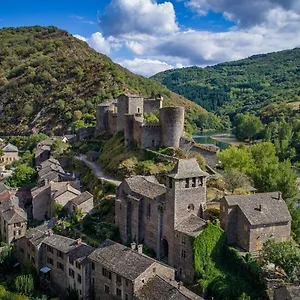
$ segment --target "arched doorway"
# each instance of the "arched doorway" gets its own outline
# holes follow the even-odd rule
[[[168,263],[168,259],[169,249],[168,241],[164,238],[163,238],[162,242],[162,246],[161,250],[162,248],[161,255],[161,260],[167,263]]]

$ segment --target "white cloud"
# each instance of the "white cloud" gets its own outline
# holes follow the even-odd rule
[[[89,46],[98,52],[104,54],[108,55],[111,53],[111,49],[113,45],[113,43],[112,39],[105,39],[100,32],[96,32],[92,34],[90,38],[86,38],[82,36],[78,35],[75,35],[73,36],[83,41],[87,42]]]
[[[144,53],[144,46],[138,42],[134,41],[129,41],[125,42],[127,48],[133,52],[134,54],[141,55]]]
[[[176,17],[174,8],[172,2],[166,2],[158,4],[155,0],[112,0],[105,8],[104,12],[99,15],[99,19],[101,30],[105,36],[121,36],[124,34],[134,33],[135,34],[141,33],[148,34],[168,34],[178,30],[178,26],[176,22]]]
[[[145,77],[149,77],[159,72],[174,68],[174,66],[170,65],[167,63],[159,60],[145,59],[136,58],[132,60],[127,59],[125,60],[116,61],[120,64],[134,73],[141,75]]]

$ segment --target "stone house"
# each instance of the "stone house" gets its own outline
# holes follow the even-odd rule
[[[61,182],[53,182],[47,183],[39,187],[32,189],[32,196],[33,218],[37,220],[43,220],[48,219],[55,216],[55,203],[60,204],[67,212],[72,213],[77,209],[81,209],[83,213],[90,213],[94,206],[93,199],[93,195],[87,191],[81,194],[80,187],[80,181],[63,181]]]
[[[10,189],[4,184],[0,182],[0,202],[5,199],[9,198],[11,194],[10,191]]]
[[[220,220],[221,226],[225,231],[227,236],[227,240],[229,244],[235,245],[244,250],[253,253],[259,252],[266,241],[270,239],[275,239],[275,241],[285,241],[290,239],[291,225],[291,218],[286,204],[279,192],[273,192],[269,193],[260,193],[249,195],[233,195],[223,197],[220,202]]]
[[[115,220],[120,229],[120,233],[122,242],[126,243],[133,240],[139,243],[143,243],[156,252],[156,258],[165,262],[177,270],[177,278],[183,281],[190,282],[194,282],[193,257],[193,252],[190,237],[198,235],[203,229],[206,223],[203,219],[206,206],[206,179],[208,174],[202,171],[195,159],[180,159],[172,171],[166,175],[166,185],[159,184],[153,176],[136,176],[125,179],[117,189],[115,212]]]
[[[15,196],[10,196],[0,201],[0,228],[1,240],[9,244],[15,242],[15,240],[25,235],[27,228],[27,215],[25,211],[19,206],[19,199]]]
[[[178,299],[203,299],[182,287],[174,280],[175,276],[175,270],[147,256],[142,254],[142,245],[138,245],[138,250],[135,249],[136,245],[134,242],[130,248],[120,244],[107,239],[100,247],[94,250],[89,256],[91,263],[91,272],[92,288],[95,299],[103,300],[118,299],[131,300]]]
[[[140,148],[154,148],[161,145],[167,147],[179,147],[180,139],[184,134],[184,107],[166,107],[162,108],[163,97],[159,96],[149,98],[145,98],[137,95],[123,94],[118,97],[117,100],[101,104],[97,107],[96,120],[96,128],[95,133],[98,134],[105,131],[113,133],[124,130],[124,135],[125,145],[135,144]],[[148,122],[145,116],[150,113],[159,115],[159,122]]]
[[[76,240],[50,233],[50,236],[43,241],[40,247],[40,255],[41,259],[40,266],[40,272],[45,274],[44,276],[48,278],[55,287],[56,287],[60,294],[66,295],[68,289],[73,289],[77,291],[79,298],[88,299],[90,295],[90,274],[91,274],[89,262],[87,258],[90,253],[95,249],[85,244],[80,240]]]
[[[15,161],[19,160],[18,149],[17,147],[9,143],[3,147],[2,146],[3,156],[0,157],[0,168],[4,170],[6,165],[13,163]]]

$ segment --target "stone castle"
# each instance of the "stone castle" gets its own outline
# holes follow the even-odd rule
[[[154,148],[158,146],[169,147],[179,147],[181,138],[184,134],[184,107],[162,107],[163,97],[159,96],[148,98],[141,97],[136,95],[123,94],[113,101],[100,104],[97,108],[96,117],[96,134],[98,134],[105,131],[114,133],[120,131],[124,131],[125,145],[135,144],[140,148]],[[151,113],[159,115],[159,122],[154,122],[150,123],[145,121],[144,116]]]

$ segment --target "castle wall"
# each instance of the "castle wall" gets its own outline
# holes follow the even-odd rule
[[[124,132],[124,136],[125,146],[127,146],[133,143],[134,139],[134,115],[127,115],[129,114],[125,115]]]
[[[113,132],[117,132],[117,114],[112,111],[108,111],[108,129],[109,131],[115,133]]]
[[[184,107],[166,107],[159,110],[159,116],[161,127],[161,142],[164,147],[174,147],[178,148],[180,144],[180,139],[183,135],[184,131]]]
[[[141,129],[142,132],[141,137],[141,148],[154,148],[160,145],[161,143],[161,125],[158,123],[147,123],[149,124],[144,124]]]
[[[144,99],[144,113],[148,114],[149,113],[153,113],[158,112],[161,107],[162,109],[162,99]]]
[[[125,123],[125,115],[128,114],[133,115],[138,114],[142,114],[143,112],[143,98],[141,97],[129,97],[125,95],[121,95],[118,99],[117,102],[117,106],[118,110],[117,115],[117,131],[120,131],[124,129]]]
[[[133,139],[135,143],[138,147],[139,148],[141,148],[142,134],[142,119],[138,118],[134,118],[133,127]]]
[[[113,112],[114,106],[111,104],[100,104],[102,105],[98,105],[96,109],[96,131],[95,133],[97,134],[101,132],[109,129],[108,122],[108,112],[111,111]]]

